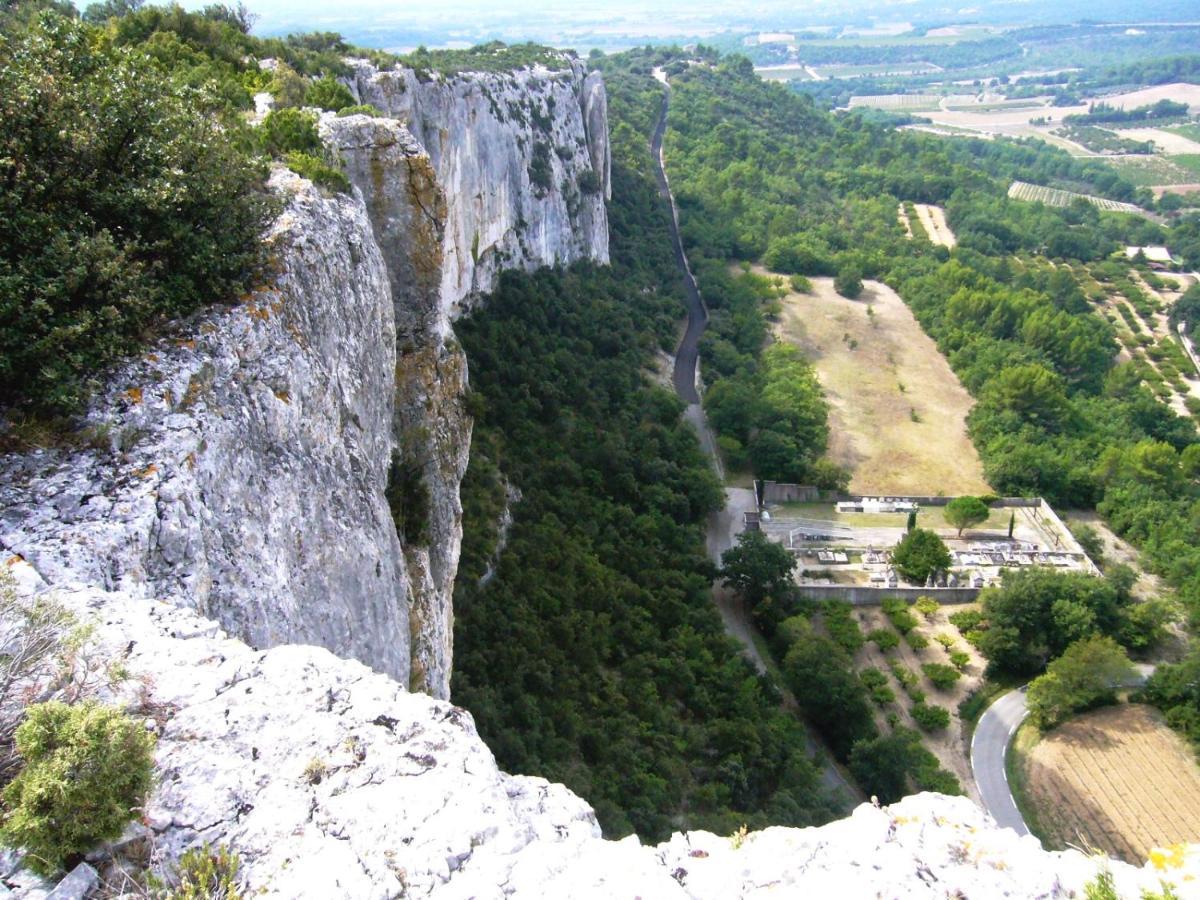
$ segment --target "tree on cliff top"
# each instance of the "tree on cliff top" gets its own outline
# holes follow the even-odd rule
[[[251,152],[243,123],[235,116],[222,114],[205,90],[181,85],[137,48],[114,48],[98,29],[51,14],[44,14],[29,26],[0,33],[0,271],[0,404],[18,404],[47,413],[75,409],[85,397],[88,377],[141,345],[146,333],[165,319],[183,315],[205,304],[232,299],[245,290],[264,249],[260,237],[273,208],[262,189],[266,166]]]

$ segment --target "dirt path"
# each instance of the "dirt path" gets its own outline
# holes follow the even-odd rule
[[[851,301],[836,294],[829,278],[812,278],[812,294],[789,293],[782,301],[782,314],[775,331],[780,339],[796,344],[814,364],[830,406],[829,458],[852,471],[850,490],[863,493],[902,494],[979,494],[989,492],[977,452],[967,434],[965,420],[973,401],[934,344],[896,293],[882,283],[867,281],[861,298]],[[771,274],[756,266],[758,274]]]
[[[931,242],[952,249],[957,243],[956,236],[947,224],[945,212],[941,207],[925,204],[914,204],[919,218]]]

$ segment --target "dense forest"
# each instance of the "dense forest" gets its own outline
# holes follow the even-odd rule
[[[826,820],[839,809],[819,783],[817,770],[807,757],[803,725],[782,710],[773,687],[755,674],[723,632],[708,593],[713,572],[703,553],[706,514],[721,502],[720,489],[676,398],[647,375],[656,350],[671,348],[683,302],[666,228],[666,215],[651,177],[648,142],[661,94],[651,86],[615,79],[609,85],[613,140],[612,267],[507,275],[484,309],[457,326],[470,361],[476,427],[464,495],[466,541],[454,598],[456,617],[454,697],[473,712],[481,732],[506,768],[563,781],[594,805],[606,833],[659,839],[681,826],[729,832],[744,824],[805,824]],[[497,562],[497,528],[507,502],[513,519]]]

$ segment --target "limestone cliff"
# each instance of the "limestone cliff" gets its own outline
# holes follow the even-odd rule
[[[178,337],[113,374],[89,413],[90,426],[110,451],[48,452],[0,461],[0,544],[27,557],[52,583],[75,581],[169,600],[204,613],[255,646],[310,642],[359,660],[415,689],[447,698],[452,660],[452,592],[462,535],[459,489],[470,446],[470,420],[463,406],[468,370],[450,323],[508,267],[534,268],[588,258],[607,261],[608,143],[604,84],[564,57],[563,69],[419,80],[412,71],[375,72],[356,62],[355,88],[401,119],[324,116],[320,131],[356,186],[353,197],[326,199],[288,174],[276,174],[275,186],[293,198],[269,238],[275,244],[272,283],[233,309],[215,310],[180,325]]]
[[[600,74],[586,74],[580,62],[564,55],[557,70],[537,67],[502,73],[426,74],[403,68],[380,71],[366,61],[352,61],[351,91],[360,100],[403,122],[429,156],[448,201],[442,280],[443,313],[454,319],[481,293],[491,290],[501,270],[517,267],[529,269],[587,258],[608,261],[608,227],[605,201],[610,193],[610,162],[606,95]]]
[[[312,642],[361,660],[407,684],[410,670],[409,635],[412,584],[384,495],[393,445],[395,324],[386,268],[362,203],[351,197],[325,199],[305,181],[280,169],[271,180],[289,203],[268,238],[276,271],[268,284],[232,308],[211,310],[180,326],[177,334],[115,372],[88,415],[95,448],[45,451],[0,460],[0,544],[27,559],[49,582],[87,584],[171,601],[215,619],[254,646]]]

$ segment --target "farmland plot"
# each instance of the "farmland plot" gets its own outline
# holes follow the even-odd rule
[[[1032,202],[1041,202],[1049,206],[1066,207],[1074,200],[1081,198],[1103,210],[1125,212],[1139,214],[1143,212],[1140,208],[1133,204],[1116,201],[1105,198],[1037,185],[1015,180],[1008,190],[1008,196],[1013,199]]]
[[[1072,846],[1096,848],[1135,864],[1144,862],[1153,848],[1180,842],[1200,842],[1200,772],[1190,749],[1153,708],[1142,705],[1121,705],[1087,713],[1048,733],[1019,763],[1025,768],[1025,784],[1049,843],[1056,847]]]

